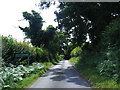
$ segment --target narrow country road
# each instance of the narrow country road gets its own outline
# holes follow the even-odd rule
[[[61,61],[56,65],[52,68],[45,74],[41,77],[34,83],[28,88],[89,88],[89,90],[91,90],[90,87],[90,86],[83,78],[79,77],[79,74],[72,66],[68,61],[69,60],[65,60]]]

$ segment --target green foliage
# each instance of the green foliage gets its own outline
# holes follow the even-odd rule
[[[39,62],[44,62],[49,60],[48,55],[49,55],[47,50],[44,50],[46,49],[36,47],[35,50],[36,54],[35,52],[36,61]]]
[[[119,78],[119,76],[118,71],[119,73],[118,67],[118,63],[119,62],[115,61],[106,60],[102,62],[97,66],[99,67],[97,67],[100,73],[101,74],[102,74],[111,78],[112,78],[117,81]]]
[[[30,74],[30,76],[25,78],[22,80],[18,82],[13,86],[10,87],[12,88],[29,88],[27,87],[31,84],[41,76],[41,74],[40,76],[37,72],[37,74]],[[40,72],[41,72],[41,71],[40,70]],[[42,72],[42,74],[43,74],[43,73]]]
[[[64,55],[59,55],[58,59],[60,60],[64,60]]]
[[[7,66],[7,63],[11,63],[15,65],[23,64],[24,65],[30,64],[36,61],[37,62],[43,62],[48,61],[49,57],[48,59],[48,51],[42,48],[42,47],[40,48],[32,46],[30,46],[28,42],[18,42],[11,37],[2,37],[3,39],[3,49],[2,49],[3,51],[2,56]],[[14,54],[17,53],[22,53],[24,52],[28,52],[32,54],[29,56],[29,60],[28,61],[28,57],[24,56],[26,57],[15,57]]]
[[[76,64],[74,66],[76,70],[77,68],[77,71],[79,71],[81,76],[87,80],[89,80],[87,81],[91,84],[92,88],[120,88],[120,84],[116,82],[113,78],[112,76],[112,78],[99,73],[98,70],[98,68],[91,67],[90,65],[85,65],[87,64],[82,65],[81,63],[83,63],[79,61],[82,60],[78,57],[72,57],[69,61],[72,63]],[[74,60],[78,58],[79,58],[78,60]],[[108,65],[107,63],[106,65]]]
[[[80,67],[89,68],[87,67],[97,69],[97,73],[99,73],[101,75],[106,76],[110,78],[116,82],[119,83],[119,75],[120,77],[119,68],[119,61],[114,59],[116,58],[112,56],[116,55],[116,54],[115,52],[111,52],[111,56],[109,56],[109,54],[106,50],[102,51],[97,51],[100,49],[92,51],[91,52],[85,51],[84,50],[80,56],[79,55],[80,59],[77,64],[76,63],[77,68],[82,68]]]
[[[76,65],[79,70],[82,67],[86,68],[85,69],[87,74],[90,75],[89,79],[92,79],[93,84],[97,83],[96,84],[95,86],[100,87],[107,87],[107,86],[104,85],[108,85],[108,87],[117,87],[116,84],[119,83],[120,79],[120,71],[119,73],[120,67],[120,19],[120,14],[119,10],[120,8],[120,4],[119,2],[113,3],[115,2],[107,3],[106,2],[84,3],[60,2],[59,8],[60,10],[55,12],[59,26],[57,27],[62,31],[64,31],[65,35],[67,35],[68,42],[67,43],[64,50],[65,58],[70,58],[69,54],[73,57],[69,61],[75,62],[74,60],[79,56],[79,60]],[[91,43],[87,42],[86,41],[87,35],[88,33]],[[71,41],[71,45],[67,44]],[[81,48],[76,47],[81,45]],[[93,71],[93,73],[89,73]],[[94,71],[95,69],[95,73],[94,75]],[[95,74],[98,73],[98,75]],[[72,39],[71,37],[72,34]]]
[[[50,58],[50,60],[55,59],[56,62],[56,57],[59,52],[60,52],[61,55],[63,44],[63,40],[64,42],[65,40],[64,35],[63,33],[56,30],[56,28],[55,28],[51,25],[50,25],[45,29],[47,30],[42,30],[41,27],[42,29],[42,24],[43,22],[41,17],[40,14],[34,11],[31,12],[33,13],[23,12],[23,16],[27,21],[28,19],[29,25],[29,27],[24,27],[26,28],[19,27],[24,33],[25,31],[26,37],[30,39],[33,46],[37,47],[41,47],[41,46],[50,53],[46,57],[46,60],[49,56]],[[37,56],[40,57],[41,55],[37,53]],[[45,59],[45,58],[41,57],[44,59]],[[37,48],[36,50],[38,51]],[[63,39],[64,37],[64,40]]]
[[[40,63],[44,66],[45,70],[47,70],[54,64],[51,62],[43,62],[45,63]]]
[[[82,52],[82,50],[80,46],[79,46],[75,48],[71,51],[70,55],[71,57],[69,60],[70,62],[76,64],[80,59],[79,55],[80,56]]]
[[[76,57],[80,55],[82,51],[81,47],[77,46],[79,47],[77,47],[72,50],[70,55],[73,57]]]
[[[81,58],[77,57],[73,57],[69,59],[70,62],[76,64],[79,60]]]
[[[80,71],[81,76],[88,80],[88,81],[92,86],[94,88],[114,88],[112,89],[120,88],[120,83],[119,85],[116,81],[115,82],[113,78],[110,78],[103,75],[100,75],[95,68],[89,67],[86,66],[86,67],[79,66],[81,67],[76,69],[79,71]]]
[[[104,42],[103,43],[110,47],[112,47],[119,46],[120,44],[120,40],[117,38],[120,38],[120,17],[118,17],[118,18],[112,21],[106,28],[106,30],[103,34]]]
[[[120,19],[118,18],[114,20],[105,28],[107,29],[102,35],[102,40],[100,44],[95,48],[92,48],[91,45],[84,45],[82,48],[83,51],[82,52],[80,56],[79,54],[80,60],[76,63],[76,67],[84,74],[94,87],[98,87],[102,88],[113,87],[113,88],[120,87],[119,83],[120,81],[120,71],[119,73],[120,66],[120,62],[119,58],[120,54],[119,43],[119,31],[120,33],[119,25],[120,27],[119,23]],[[91,70],[95,70],[95,73],[89,73],[93,71]],[[89,70],[86,69],[89,68],[93,68]],[[85,69],[79,69],[83,67]],[[99,75],[95,74],[98,73],[99,73]],[[99,80],[98,78],[99,76]]]
[[[113,80],[110,82],[114,82],[113,86],[116,82],[117,83],[119,84],[120,80],[120,71],[119,73],[120,67],[120,56],[119,39],[119,34],[120,30],[119,28],[120,24],[119,26],[120,19],[118,18],[114,20],[105,28],[107,29],[102,35],[102,40],[99,44],[99,45],[94,48],[91,47],[91,44],[84,44],[82,47],[82,53],[79,55],[80,59],[76,65],[77,68],[81,68],[82,67],[86,68],[90,68],[96,69],[97,73],[99,73],[101,76],[106,77],[111,80]],[[103,87],[103,85],[101,84],[108,83],[108,82],[101,81],[104,83],[99,83],[100,87]],[[92,78],[92,74],[91,76],[88,78]],[[94,81],[92,82],[97,82],[95,81]],[[94,77],[93,80],[95,79]],[[91,70],[93,69],[89,69]]]
[[[4,60],[1,56],[0,59],[0,67],[4,66],[5,62],[4,64]],[[0,72],[2,69],[3,68],[0,68]]]
[[[28,77],[30,74],[35,73],[39,73],[42,68],[43,70],[44,66],[43,66],[39,63],[31,63],[33,64],[27,67],[22,65],[20,65],[16,67],[13,65],[11,63],[9,67],[5,67],[1,70],[3,71],[0,71],[0,78],[3,82],[2,86],[3,84],[3,86],[1,87],[6,88],[13,86],[18,82],[22,80],[24,79],[22,78]]]
[[[43,23],[42,18],[39,13],[33,10],[32,9],[32,13],[24,12],[23,11],[23,16],[29,23],[29,27],[24,27],[26,28],[19,27],[24,33],[25,31],[26,38],[29,38],[30,39],[33,46],[40,48],[41,48],[41,45],[43,49],[44,49],[44,53],[42,53],[43,51],[40,50],[36,48],[36,60],[39,61],[43,61],[39,58],[43,58],[41,59],[48,61],[48,57],[49,59],[49,61],[56,62],[59,55],[57,54],[62,54],[63,52],[64,46],[63,42],[64,43],[66,42],[66,38],[64,33],[59,31],[51,25],[50,25],[44,30],[42,30],[42,27]]]
[[[45,62],[40,64],[44,66],[41,70],[36,73],[33,73],[29,75],[29,76],[18,82],[13,86],[11,87],[14,88],[28,88],[29,86],[30,85],[41,76],[53,65],[51,62]]]
[[[105,59],[100,62],[98,66],[99,71],[100,73],[113,78],[116,82],[120,82],[120,71],[119,73],[120,65],[120,58],[119,60],[120,56],[120,47],[119,49],[120,42],[119,38],[120,34],[120,18],[118,18],[114,20],[106,27],[106,31],[103,33],[103,37],[102,44],[104,47],[101,48],[105,49],[105,52],[103,54],[105,58]]]
[[[109,23],[109,22],[118,16],[119,16],[119,2],[115,3],[114,2],[108,3],[104,2],[85,3],[67,2],[60,2],[59,8],[60,10],[55,12],[55,13],[57,17],[56,21],[57,20],[59,24],[58,24],[60,29],[65,31],[69,36],[70,37],[71,32],[73,36],[72,40],[74,45],[79,45],[79,46],[86,41],[87,34],[88,34],[92,44],[94,44],[94,47],[98,44],[101,39],[101,35],[104,30],[105,32],[105,28]]]
[[[76,47],[72,45],[74,44],[70,43],[70,45],[68,41],[67,44],[65,42],[64,51],[65,59],[68,59],[66,60],[70,59],[71,56],[70,55],[71,51]]]
[[[3,87],[4,82],[1,76],[1,72],[3,69],[4,64],[4,60],[0,57],[0,89],[4,88]]]
[[[20,29],[24,32],[25,32],[26,38],[30,38],[32,45],[37,46],[39,46],[40,48],[41,44],[43,44],[44,41],[42,37],[43,37],[43,31],[41,30],[43,25],[42,17],[41,17],[39,13],[33,10],[31,12],[33,13],[23,12],[23,16],[29,23],[29,27],[27,27],[23,28],[19,26]]]
[[[58,35],[62,33],[59,32],[59,34],[57,30],[56,32],[56,29],[51,25],[50,25],[45,29],[47,30],[42,30],[42,22],[43,24],[42,18],[39,13],[36,13],[38,12],[32,10],[32,13],[24,12],[23,11],[23,16],[29,23],[29,27],[24,27],[26,28],[19,27],[24,33],[25,31],[26,37],[30,39],[33,46],[37,46],[38,47],[42,46],[46,49],[50,51],[52,54],[52,52],[55,53],[59,50],[60,50],[59,48],[59,44],[61,44],[61,42],[59,43],[60,38],[59,40],[60,35]],[[54,49],[55,47],[55,51]]]

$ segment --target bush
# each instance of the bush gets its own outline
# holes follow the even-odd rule
[[[58,58],[60,60],[64,60],[64,55],[59,55]]]
[[[109,77],[115,78],[115,79],[119,77],[116,77],[116,73],[118,73],[118,67],[117,69],[118,65],[117,67],[117,61],[105,60],[99,64],[98,67],[97,67],[100,73]]]
[[[75,64],[78,63],[78,62],[80,58],[78,57],[73,57],[69,59],[70,62]]]
[[[79,47],[77,47],[72,50],[70,54],[72,57],[76,57],[80,55],[82,51],[81,47],[77,46]]]
[[[106,55],[106,58],[98,65],[100,73],[105,75],[108,76],[113,77],[116,81],[120,81],[120,71],[119,73],[120,67],[120,38],[119,40],[120,36],[120,17],[117,18],[110,23],[106,28],[106,30],[103,34],[102,45],[103,45],[102,49],[103,48],[107,51],[103,53],[105,54],[103,55]]]

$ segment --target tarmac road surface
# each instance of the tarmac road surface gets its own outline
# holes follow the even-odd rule
[[[72,67],[71,63],[67,60],[63,60],[61,61],[56,65],[53,67],[45,74],[41,77],[28,88],[85,88],[83,89],[87,88],[90,90],[91,90],[90,87],[90,86],[84,79],[80,77],[78,72]]]

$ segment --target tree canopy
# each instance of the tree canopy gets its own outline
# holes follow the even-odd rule
[[[87,34],[88,34],[93,45],[99,44],[98,43],[101,39],[101,34],[104,30],[105,32],[105,26],[109,24],[111,20],[115,19],[120,13],[120,3],[116,2],[109,3],[101,2],[97,3],[97,2],[92,3],[88,3],[82,2],[84,3],[68,2],[61,2],[59,6],[60,10],[57,12],[55,12],[55,13],[57,17],[56,21],[57,20],[58,21],[59,29],[63,30],[68,34],[70,35],[71,33],[73,36],[73,42],[78,45],[80,45],[84,42],[86,42],[87,37],[86,39]]]

